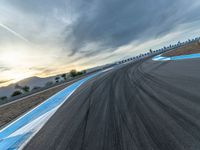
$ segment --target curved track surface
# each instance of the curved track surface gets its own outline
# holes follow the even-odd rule
[[[200,59],[185,60],[179,61],[157,62],[148,59],[140,62],[132,63],[106,73],[99,76],[80,87],[71,97],[55,114],[31,141],[27,145],[24,149],[27,150],[199,150],[200,148]]]

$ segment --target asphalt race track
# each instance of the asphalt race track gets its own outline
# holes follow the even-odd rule
[[[70,98],[54,115],[27,145],[24,149],[27,150],[200,150],[200,59],[196,59],[173,61],[154,61],[148,59],[139,62],[128,64],[103,74],[91,80],[79,88]]]

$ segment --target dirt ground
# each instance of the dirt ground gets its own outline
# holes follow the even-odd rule
[[[66,84],[55,87],[41,93],[31,96],[27,98],[22,99],[24,100],[17,101],[11,104],[1,107],[0,108],[0,129],[8,123],[15,119],[19,116],[20,116],[29,110],[33,108],[41,103],[59,91],[63,89],[68,86],[71,82],[70,83],[66,83]]]
[[[172,50],[163,54],[162,56],[170,57],[172,56],[176,56],[189,54],[200,53],[200,41],[198,42],[196,42],[188,44],[184,46],[182,46],[174,50]]]

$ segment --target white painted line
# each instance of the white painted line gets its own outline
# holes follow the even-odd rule
[[[0,150],[20,150],[24,148],[24,147],[32,138],[46,123],[53,115],[68,99],[74,92],[74,91],[87,81],[103,72],[111,70],[113,68],[109,68],[109,69],[104,70],[91,75],[84,78],[78,81],[77,81],[61,91],[56,94],[30,111],[19,118],[1,130],[0,131]]]

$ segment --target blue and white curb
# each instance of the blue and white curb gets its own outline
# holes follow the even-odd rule
[[[71,95],[72,95],[74,91],[84,83],[90,79],[94,77],[103,72],[107,71],[108,70],[103,70],[105,71],[98,72],[78,81],[69,86],[56,94],[48,99],[44,102],[27,113],[22,116],[18,119],[7,126],[1,130],[0,131],[0,150],[20,150],[24,148],[24,147],[31,139],[45,124],[64,102],[66,102],[70,96]]]
[[[153,56],[152,60],[157,61],[167,61],[171,59],[168,57],[164,57],[160,55],[158,55],[154,57]]]
[[[196,58],[200,58],[200,53],[198,53],[194,54],[182,55],[178,56],[168,57],[164,57],[160,55],[158,55],[152,58],[152,60],[157,61],[163,61],[176,60],[191,59]]]

